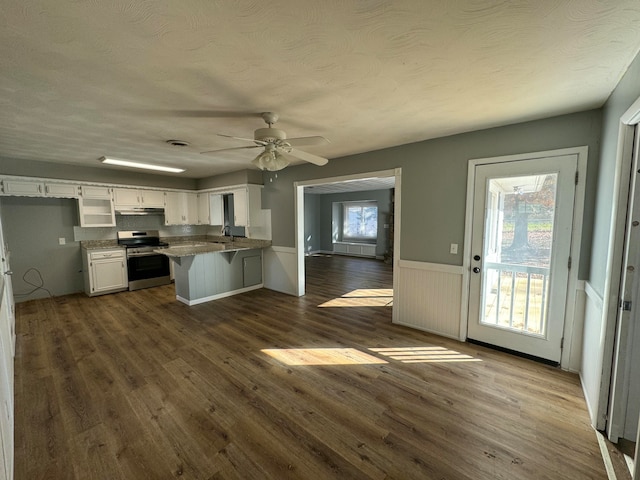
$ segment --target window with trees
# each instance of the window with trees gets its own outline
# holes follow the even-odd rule
[[[369,241],[377,239],[378,223],[378,211],[377,202],[370,201],[368,202],[347,202],[343,204],[343,240],[347,241],[352,240],[367,240]]]

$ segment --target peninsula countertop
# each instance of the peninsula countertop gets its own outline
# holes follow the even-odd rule
[[[270,241],[263,240],[247,239],[242,238],[237,241],[216,242],[198,241],[183,242],[175,243],[171,242],[169,247],[155,250],[156,253],[160,253],[170,257],[184,257],[217,252],[235,252],[245,250],[267,247],[271,245]]]

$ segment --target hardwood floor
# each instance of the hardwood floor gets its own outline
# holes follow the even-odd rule
[[[176,302],[173,286],[89,298],[81,294],[17,304],[16,403],[16,479],[315,479],[607,479],[577,376],[531,361],[390,324],[391,268],[382,262],[364,259],[320,256],[308,259],[307,296],[296,298],[264,289],[192,307]]]

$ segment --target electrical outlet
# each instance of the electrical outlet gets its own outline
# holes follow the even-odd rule
[[[61,237],[57,240],[59,241],[59,245],[65,245],[66,243],[66,239],[63,237]]]
[[[458,244],[452,243],[450,246],[450,253],[453,254],[457,254],[458,252]]]

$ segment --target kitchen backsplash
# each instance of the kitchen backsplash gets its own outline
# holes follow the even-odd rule
[[[184,225],[164,226],[164,216],[160,215],[136,216],[125,216],[116,216],[116,227],[74,227],[74,240],[76,241],[116,239],[116,232],[122,230],[158,230],[161,237],[179,236],[188,235],[206,235],[210,227],[205,225]]]

